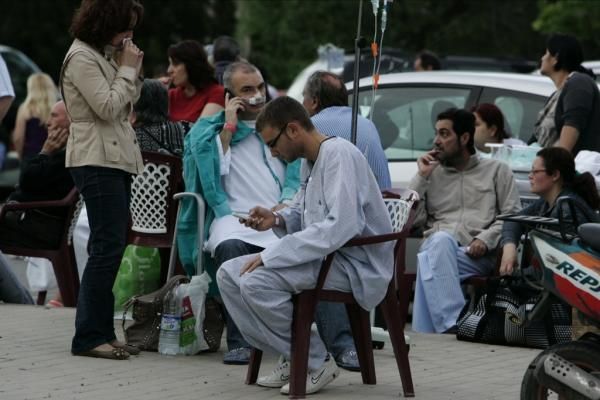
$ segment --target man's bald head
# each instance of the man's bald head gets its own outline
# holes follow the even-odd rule
[[[50,128],[57,129],[55,128],[68,129],[70,126],[70,121],[68,117],[65,105],[63,101],[59,101],[54,104],[51,110],[50,117],[48,123],[48,127]]]
[[[348,106],[348,93],[343,80],[339,75],[326,71],[315,71],[308,79],[303,92],[304,99],[303,104],[311,116],[328,107],[339,106]]]

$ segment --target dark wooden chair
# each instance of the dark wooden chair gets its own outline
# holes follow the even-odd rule
[[[328,272],[336,253],[331,253],[324,259],[315,289],[305,291],[293,296],[293,310],[290,377],[290,398],[304,398],[306,393],[306,381],[308,365],[308,354],[311,326],[318,301],[328,301],[345,303],[349,318],[361,369],[363,384],[376,384],[376,379],[369,316],[369,312],[360,307],[351,293],[322,289]],[[405,190],[398,193],[385,192],[386,202],[395,229],[393,233],[376,236],[351,239],[344,247],[361,246],[390,241],[395,241],[394,254],[394,275],[390,283],[385,297],[379,306],[381,309],[388,328],[402,384],[405,397],[414,397],[414,391],[408,356],[408,350],[404,336],[403,325],[405,318],[399,302],[400,275],[404,268],[406,240],[414,219],[418,195],[414,191]],[[262,351],[253,348],[245,384],[254,384],[257,379],[261,363]]]
[[[8,211],[24,211],[36,209],[61,208],[66,209],[66,220],[59,246],[54,249],[37,249],[25,247],[4,245],[0,242],[0,249],[3,253],[22,256],[45,258],[51,261],[61,295],[65,306],[70,307],[76,307],[79,285],[79,278],[72,243],[73,230],[82,206],[82,202],[78,191],[74,188],[64,199],[52,201],[41,201],[17,203],[6,203],[0,210],[0,222]],[[43,305],[46,293],[41,291],[38,296],[37,304]]]
[[[130,211],[131,217],[131,223],[128,235],[128,244],[158,248],[161,256],[161,281],[165,281],[167,272],[166,265],[168,265],[177,217],[177,206],[173,196],[183,188],[182,163],[180,158],[166,154],[150,152],[143,152],[144,169],[142,173],[134,177],[132,182]]]

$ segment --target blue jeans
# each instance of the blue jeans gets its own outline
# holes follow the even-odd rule
[[[244,255],[262,252],[263,248],[258,246],[253,245],[237,239],[230,239],[222,242],[215,248],[215,262],[218,268],[226,261]],[[251,347],[244,338],[225,307],[223,309],[225,314],[227,331],[227,346],[229,351],[243,347]]]
[[[90,350],[102,344],[110,342],[116,339],[113,320],[114,312],[114,298],[112,290],[126,245],[129,216],[131,177],[129,173],[118,169],[90,166],[69,168],[75,185],[83,197],[86,206],[90,228],[90,235],[88,245],[89,258],[82,277],[78,299],[75,326],[75,335],[72,342],[72,352],[77,353]]]
[[[345,304],[332,302],[320,301],[317,305],[315,317],[315,321],[319,334],[327,349],[336,359],[347,351],[356,350],[346,309]]]
[[[464,306],[465,300],[460,284],[470,276],[479,275],[489,276],[493,271],[495,266],[496,256],[494,251],[480,258],[472,258],[466,254],[466,248],[460,246],[454,237],[446,232],[440,231],[433,234],[422,243],[418,255],[418,263],[413,310],[412,329],[417,332],[428,333],[444,332],[455,325],[460,312]]]
[[[20,282],[13,272],[9,263],[2,253],[0,253],[0,300],[6,303],[25,304],[33,304],[33,299],[28,291]]]

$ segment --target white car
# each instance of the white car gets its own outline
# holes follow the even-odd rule
[[[372,78],[363,78],[360,82],[359,110],[362,115],[373,120],[378,129],[388,162],[393,187],[405,187],[417,171],[416,158],[433,148],[434,129],[435,121],[438,114],[448,108],[455,107],[469,109],[480,103],[493,103],[501,109],[506,118],[507,130],[515,137],[527,142],[532,134],[535,121],[547,98],[555,89],[553,82],[547,77],[521,74],[447,71],[435,71],[431,72],[412,72],[381,75],[373,103]],[[352,91],[352,81],[346,85]],[[353,99],[351,93],[349,100],[350,105]]]

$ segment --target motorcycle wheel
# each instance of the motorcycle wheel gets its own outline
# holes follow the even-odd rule
[[[521,388],[521,400],[525,400],[568,399],[565,397],[560,397],[548,388],[541,385],[534,376],[534,372],[539,359],[548,353],[552,352],[562,357],[586,371],[598,376],[600,376],[600,346],[588,341],[574,341],[570,342],[554,345],[540,353],[529,365],[523,377]]]

